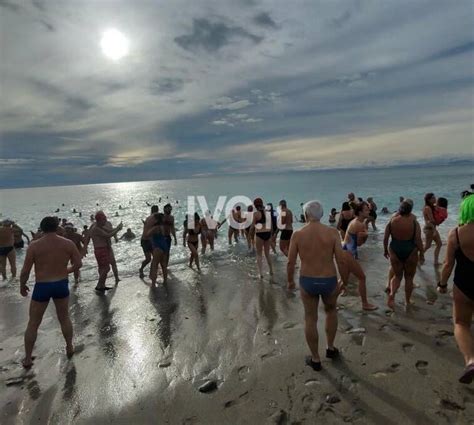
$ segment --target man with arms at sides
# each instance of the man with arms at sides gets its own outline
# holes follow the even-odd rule
[[[103,211],[98,211],[95,216],[95,222],[91,227],[85,245],[86,250],[91,238],[94,246],[94,253],[97,261],[99,276],[98,282],[95,291],[103,292],[111,288],[105,285],[107,275],[111,268],[111,264],[113,256],[111,252],[111,238],[117,234],[123,227],[122,222],[114,229],[108,231],[107,222],[107,217]]]
[[[2,276],[3,280],[7,280],[6,267],[7,258],[8,259],[10,266],[12,277],[13,280],[16,276],[16,253],[14,247],[14,235],[12,225],[14,223],[8,220],[4,220],[1,224],[0,229],[0,273]]]
[[[281,200],[279,204],[281,209],[280,210],[280,222],[282,226],[280,238],[280,250],[287,258],[289,249],[290,241],[293,231],[293,216],[292,211],[287,208],[287,204],[285,200]]]
[[[288,289],[295,289],[294,275],[297,256],[301,258],[301,269],[299,282],[301,294],[305,312],[305,332],[306,340],[312,355],[306,357],[306,364],[317,371],[321,370],[321,362],[318,349],[318,335],[317,326],[319,297],[323,301],[326,314],[326,333],[327,343],[326,358],[336,359],[339,355],[339,350],[333,346],[338,324],[336,305],[338,295],[347,282],[343,279],[343,284],[339,289],[335,261],[339,270],[344,269],[344,256],[341,246],[340,237],[338,231],[325,225],[320,222],[323,215],[323,208],[319,201],[310,201],[304,205],[306,224],[299,230],[294,232],[290,244],[287,269],[288,275]]]
[[[73,355],[74,349],[72,341],[73,335],[73,330],[68,308],[69,298],[68,275],[75,272],[82,266],[81,255],[73,242],[57,235],[58,221],[53,217],[45,217],[41,222],[42,237],[32,242],[27,251],[20,277],[20,291],[22,296],[26,297],[29,291],[27,283],[31,269],[34,264],[36,282],[34,288],[30,305],[29,320],[25,334],[25,357],[22,364],[26,369],[33,365],[32,351],[37,337],[37,331],[50,300],[52,298],[56,308],[57,315],[66,344],[66,352],[69,357]],[[69,261],[73,265],[68,267]]]
[[[177,243],[175,224],[175,220],[173,215],[171,214],[172,210],[172,206],[169,203],[164,206],[163,227],[162,225],[163,234],[166,240],[167,248],[164,254],[165,256],[165,263],[167,268],[169,264],[170,251],[172,239],[171,236],[173,237],[175,247]]]
[[[147,236],[152,227],[154,226],[156,221],[155,214],[159,212],[159,208],[156,204],[151,207],[151,212],[149,216],[143,221],[143,230],[140,243],[144,254],[145,258],[139,270],[139,276],[142,280],[144,277],[144,269],[152,260],[152,255],[153,249],[151,241],[151,238]]]

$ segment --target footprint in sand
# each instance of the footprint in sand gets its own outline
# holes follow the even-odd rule
[[[283,329],[290,329],[294,328],[297,324],[298,323],[291,322],[287,322],[283,325]]]
[[[321,384],[319,380],[315,379],[309,379],[305,381],[305,386],[311,387],[314,386],[319,385]]]
[[[261,360],[265,360],[267,359],[275,356],[278,355],[278,351],[277,350],[273,350],[273,351],[265,353],[260,356]]]
[[[238,396],[238,399],[234,400],[230,400],[228,401],[224,404],[224,408],[228,408],[236,405],[249,399],[249,392],[247,391]]]
[[[385,377],[391,374],[398,372],[400,368],[400,364],[396,363],[393,363],[387,368],[380,371],[377,371],[371,375],[377,378],[381,377]]]
[[[441,407],[448,410],[455,411],[464,410],[465,408],[466,407],[462,406],[455,402],[448,399],[440,399],[439,403]]]
[[[437,331],[437,337],[444,338],[454,336],[454,332],[447,330],[441,329]]]
[[[247,366],[242,366],[237,370],[238,376],[240,381],[246,381],[248,375],[250,371],[250,368]]]
[[[403,343],[402,346],[403,351],[406,353],[410,352],[414,349],[414,345],[410,343]]]
[[[416,365],[415,365],[419,373],[423,375],[427,375],[428,373],[427,369],[428,365],[428,362],[426,361],[421,360],[417,361]]]

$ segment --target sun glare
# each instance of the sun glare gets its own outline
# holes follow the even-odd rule
[[[115,61],[119,60],[128,54],[129,50],[129,42],[127,38],[119,31],[115,29],[107,29],[102,35],[101,39],[100,44],[102,51],[106,57]]]

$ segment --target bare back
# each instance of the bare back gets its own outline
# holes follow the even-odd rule
[[[339,233],[334,229],[317,222],[310,222],[301,229],[295,232],[290,243],[296,245],[297,253],[300,257],[301,261],[301,275],[308,277],[331,277],[336,275],[336,269],[334,261],[334,256],[342,255],[342,251]]]
[[[285,230],[293,230],[293,225],[292,227],[293,221],[293,215],[292,211],[286,208],[287,209],[282,210],[282,212],[285,212],[285,215],[282,215],[282,223],[285,227]]]
[[[28,256],[31,256],[35,268],[36,282],[53,282],[67,278],[68,274],[67,268],[69,261],[80,259],[80,255],[74,243],[67,239],[53,233],[46,235],[35,241],[33,241],[28,249]]]
[[[146,218],[144,223],[143,230],[142,234],[141,239],[148,239],[148,234],[151,229],[155,224],[156,220],[154,216],[154,214],[152,214]]]
[[[458,233],[460,244],[461,249],[465,256],[472,261],[474,261],[474,223],[473,223],[458,227]]]
[[[390,228],[392,237],[398,240],[410,240],[415,239],[416,234],[417,230],[417,223],[415,217],[412,215],[404,216],[397,214],[392,217],[390,224]]]
[[[13,230],[11,227],[7,227],[3,226],[4,227],[0,227],[0,247],[9,247],[13,246],[14,242],[14,237]]]

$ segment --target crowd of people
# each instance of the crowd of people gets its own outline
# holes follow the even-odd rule
[[[345,294],[350,274],[357,278],[362,310],[371,311],[379,308],[368,301],[365,272],[358,258],[358,251],[367,241],[370,227],[376,230],[377,206],[372,198],[363,199],[349,193],[339,212],[333,207],[329,216],[329,226],[322,223],[323,207],[317,200],[303,204],[300,219],[304,224],[301,229],[293,231],[294,217],[285,200],[281,200],[277,211],[261,198],[257,198],[243,209],[241,205],[235,206],[230,215],[221,222],[216,221],[208,210],[202,218],[196,213],[188,215],[183,223],[182,242],[189,250],[189,266],[200,270],[200,256],[206,252],[207,246],[212,252],[220,227],[228,221],[228,243],[233,244],[243,238],[251,251],[255,251],[258,276],[263,279],[264,257],[271,277],[274,273],[271,252],[276,252],[278,233],[280,251],[287,257],[288,291],[296,288],[294,277],[298,256],[301,263],[299,286],[305,312],[305,336],[312,355],[306,357],[306,364],[316,370],[322,369],[318,346],[317,318],[319,299],[323,301],[326,314],[327,357],[335,360],[340,354],[334,344],[337,328],[337,297]],[[31,270],[34,265],[36,282],[31,297],[30,317],[25,335],[25,355],[23,366],[30,367],[32,363],[32,352],[38,328],[49,301],[53,299],[66,343],[66,354],[73,355],[72,326],[68,312],[68,275],[73,273],[76,284],[79,280],[83,257],[87,256],[91,240],[98,270],[97,293],[104,293],[110,289],[106,284],[108,273],[112,269],[116,283],[120,281],[111,241],[123,230],[123,223],[114,228],[103,211],[98,211],[91,218],[91,227],[84,226],[82,233],[66,220],[48,216],[42,220],[38,232],[32,232],[32,240],[26,254],[20,277],[20,294],[26,296],[29,291],[27,283]],[[405,304],[412,304],[413,280],[418,267],[425,263],[425,254],[435,242],[434,265],[438,266],[442,242],[437,228],[447,217],[447,200],[428,192],[424,197],[423,218],[423,229],[413,213],[413,200],[401,198],[398,210],[394,212],[385,228],[383,243],[384,255],[390,262],[386,288],[388,308],[395,309],[395,298],[403,279],[405,283]],[[459,382],[470,383],[474,378],[474,340],[470,329],[474,304],[474,194],[472,190],[463,192],[458,220],[460,225],[449,233],[446,255],[440,281],[437,286],[439,293],[446,293],[448,280],[455,268],[453,291],[455,337],[460,350],[465,358],[465,369]],[[145,257],[139,270],[139,278],[145,278],[145,268],[150,264],[149,275],[152,287],[156,287],[160,269],[163,284],[167,284],[171,246],[178,244],[172,206],[168,203],[160,213],[158,206],[148,204],[151,208],[150,215],[144,219],[140,243]],[[21,249],[24,236],[29,239],[18,225],[6,219],[0,227],[0,274],[6,279],[6,261],[10,264],[12,277],[16,276],[15,249]],[[131,241],[137,237],[130,228],[119,239]]]

